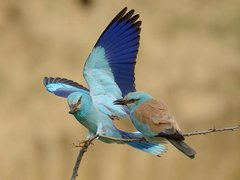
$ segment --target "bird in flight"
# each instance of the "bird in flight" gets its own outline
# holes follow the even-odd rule
[[[115,106],[113,102],[131,92],[135,91],[135,80],[134,73],[139,44],[141,27],[141,22],[138,14],[134,14],[134,10],[127,11],[127,8],[123,8],[110,23],[104,31],[98,40],[87,59],[84,65],[83,71],[83,75],[89,87],[87,88],[71,80],[64,78],[44,77],[43,82],[47,90],[55,95],[67,98],[67,101],[70,109],[69,113],[73,115],[80,123],[88,129],[87,140],[97,134],[100,135],[124,139],[139,138],[144,136],[139,132],[125,132],[118,129],[113,124],[112,119],[117,118],[129,118],[129,110],[124,106]],[[165,140],[157,142],[137,141],[128,142],[124,141],[117,141],[117,143],[125,143],[133,147],[158,156],[164,153],[166,150]],[[102,141],[109,143],[116,141],[105,138],[98,138]]]

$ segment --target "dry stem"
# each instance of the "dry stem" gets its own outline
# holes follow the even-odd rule
[[[93,141],[97,138],[103,138],[115,141],[127,142],[138,141],[146,141],[145,138],[144,138],[126,139],[110,137],[108,136],[98,135],[96,135],[87,141],[85,141],[79,152],[77,159],[74,166],[72,176],[71,175],[71,180],[75,180],[78,175],[78,171],[82,158],[84,154],[87,150],[89,146],[92,142]],[[183,133],[183,136],[188,137],[196,135],[205,135],[211,133],[221,132],[226,131],[233,131],[237,129],[240,129],[240,125],[236,125],[236,126],[221,128],[211,128],[207,130],[201,131],[195,131],[187,133]]]

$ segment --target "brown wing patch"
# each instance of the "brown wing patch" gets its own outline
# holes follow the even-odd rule
[[[152,99],[148,101],[147,101],[138,107],[137,110],[135,110],[134,114],[139,121],[139,122],[143,123],[148,124],[151,130],[157,133],[163,132],[170,133],[175,133],[177,129],[179,132],[180,130],[173,116],[169,111],[167,105],[162,102],[160,102]]]

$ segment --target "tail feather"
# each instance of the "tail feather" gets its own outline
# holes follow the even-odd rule
[[[161,144],[154,143],[143,141],[135,141],[133,142],[127,142],[126,144],[130,145],[130,146],[143,151],[153,155],[160,156],[166,152],[167,151],[167,147],[166,147],[165,143],[161,143]]]
[[[141,141],[135,141],[131,142],[126,142],[126,144],[128,144],[130,146],[143,151],[153,155],[160,156],[167,151],[166,141],[162,141],[158,143],[153,142]],[[129,139],[134,138],[132,139],[139,138],[143,137],[143,136],[140,132],[136,132],[130,133],[122,131],[118,131],[121,133],[123,139],[124,138]]]
[[[193,149],[183,141],[174,139],[168,139],[169,142],[182,152],[187,156],[192,159],[195,157],[196,151]]]

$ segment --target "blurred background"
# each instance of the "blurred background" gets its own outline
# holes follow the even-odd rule
[[[72,147],[72,143],[85,139],[86,131],[73,117],[69,115],[66,100],[46,92],[42,83],[43,76],[58,76],[72,79],[86,85],[82,75],[83,64],[91,49],[104,29],[116,14],[124,7],[134,8],[141,16],[142,21],[141,44],[136,67],[136,79],[137,89],[150,92],[156,99],[160,99],[166,102],[175,116],[184,132],[196,130],[203,130],[213,127],[231,126],[239,123],[240,113],[240,1],[236,0],[199,0],[195,1],[187,0],[165,0],[139,1],[129,0],[125,1],[97,0],[61,0],[55,1],[41,0],[0,0],[0,7],[0,99],[0,112],[1,116],[0,127],[0,179],[49,180],[64,180],[70,178],[79,149]],[[240,131],[234,131],[186,138],[187,142],[196,149],[197,155],[194,160],[190,160],[170,145],[168,153],[158,158],[131,148],[126,145],[105,144],[97,141],[90,147],[81,164],[78,179],[120,180],[145,179],[157,180],[162,179],[193,180],[211,179],[216,180],[240,180]],[[117,127],[126,130],[135,130],[128,121],[116,121]]]

